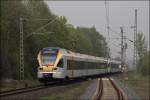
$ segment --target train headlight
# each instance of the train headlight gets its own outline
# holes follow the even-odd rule
[[[40,67],[39,70],[43,70],[44,69]]]
[[[57,70],[56,66],[55,68],[54,66],[53,70]]]

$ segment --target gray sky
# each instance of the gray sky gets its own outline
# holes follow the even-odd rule
[[[67,19],[69,24],[73,24],[75,26],[79,26],[90,27],[95,26],[98,31],[105,36],[108,40],[108,36],[106,28],[106,16],[105,1],[45,1],[48,5],[51,11],[57,15],[61,16],[65,16]],[[126,36],[132,40],[133,40],[133,29],[130,28],[130,26],[134,25],[134,9],[138,9],[138,31],[143,32],[146,37],[147,43],[149,46],[149,2],[147,1],[107,1],[107,7],[109,4],[109,10],[110,28],[113,30],[110,30],[110,37],[114,38],[119,37],[119,36],[120,32],[120,26],[122,26],[124,27],[125,35]],[[121,40],[117,40],[111,39],[113,40],[110,40],[109,46],[111,49],[111,53],[112,57],[120,56],[117,52],[121,51],[119,50],[121,49],[117,47],[114,45],[119,45],[120,41]],[[133,55],[133,44],[130,42],[126,42],[128,43],[127,56],[128,59],[132,59]],[[119,33],[119,34],[115,34],[114,31],[118,33]]]

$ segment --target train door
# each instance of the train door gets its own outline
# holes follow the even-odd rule
[[[109,63],[107,63],[107,73],[110,73],[111,69],[111,64]]]
[[[65,68],[64,64],[65,66],[65,62],[64,58],[61,58],[58,62],[55,72],[56,73],[53,73],[54,78],[65,78],[66,74],[65,72]]]
[[[65,56],[63,59],[64,64],[63,62],[64,74],[65,78],[67,75],[67,60]]]
[[[84,70],[85,74],[83,75],[88,76],[88,60],[87,60],[84,66]]]

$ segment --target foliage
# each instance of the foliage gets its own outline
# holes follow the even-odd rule
[[[19,69],[19,37],[19,17],[23,16],[25,17],[27,16],[27,12],[25,8],[20,1],[1,1],[1,17],[0,15],[1,23],[1,55],[1,73],[5,76],[15,78],[17,78],[18,72],[19,71],[15,71]]]
[[[95,27],[88,28],[84,27],[80,27],[74,28],[74,26],[70,24],[67,23],[67,19],[63,16],[58,16],[53,14],[45,3],[44,1],[36,0],[37,1],[31,0],[27,0],[7,1],[1,0],[1,26],[1,53],[1,71],[2,77],[17,79],[19,78],[19,58],[20,60],[19,53],[20,33],[19,26],[20,22],[19,21],[20,17],[24,18],[23,23],[24,41],[25,75],[27,79],[31,78],[36,78],[36,71],[38,66],[37,59],[37,55],[40,49],[44,47],[59,47],[68,49],[76,52],[93,55],[98,56],[106,56],[108,52],[107,49],[107,44],[105,39],[100,33],[96,31]],[[48,20],[38,20],[36,19],[50,19]],[[47,26],[43,27],[43,26],[47,24]]]
[[[89,41],[87,42],[86,42],[90,49],[87,49],[91,51],[87,51],[89,52],[89,54],[97,56],[101,56],[105,57],[107,53],[107,44],[104,37],[98,32],[96,31],[95,27],[89,28],[77,27],[78,32],[80,33],[81,32],[84,36],[85,39],[83,39]]]
[[[146,48],[145,35],[144,37],[143,33],[139,33],[137,34],[137,38],[136,45],[137,51],[139,58],[143,56],[143,55],[146,51],[147,47]]]
[[[150,51],[148,52],[147,52],[139,59],[138,66],[139,69],[137,70],[142,74],[140,75],[146,76],[150,75],[149,71],[150,69],[150,64],[149,66],[150,62]]]
[[[137,67],[139,69],[137,69],[140,74],[144,75],[148,75],[149,71],[149,53],[147,52],[147,48],[145,40],[145,35],[144,37],[143,33],[138,33],[137,36],[136,47],[138,55],[138,59],[139,57]]]

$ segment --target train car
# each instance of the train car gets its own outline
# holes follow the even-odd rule
[[[120,61],[112,60],[110,62],[110,67],[109,65],[110,69],[110,73],[121,72],[122,72],[121,63]]]
[[[118,70],[116,66],[119,66],[120,64],[119,62],[115,61],[110,61],[110,63],[111,67],[109,68],[108,65],[108,61],[107,59],[102,57],[98,57],[82,54],[73,52],[69,50],[64,49],[57,47],[46,47],[48,48],[44,48],[41,50],[40,51],[37,58],[39,63],[38,72],[38,79],[41,81],[45,81],[53,79],[57,79],[74,78],[88,76],[96,75],[101,74],[112,72],[117,72]],[[111,69],[109,70],[107,69]]]

